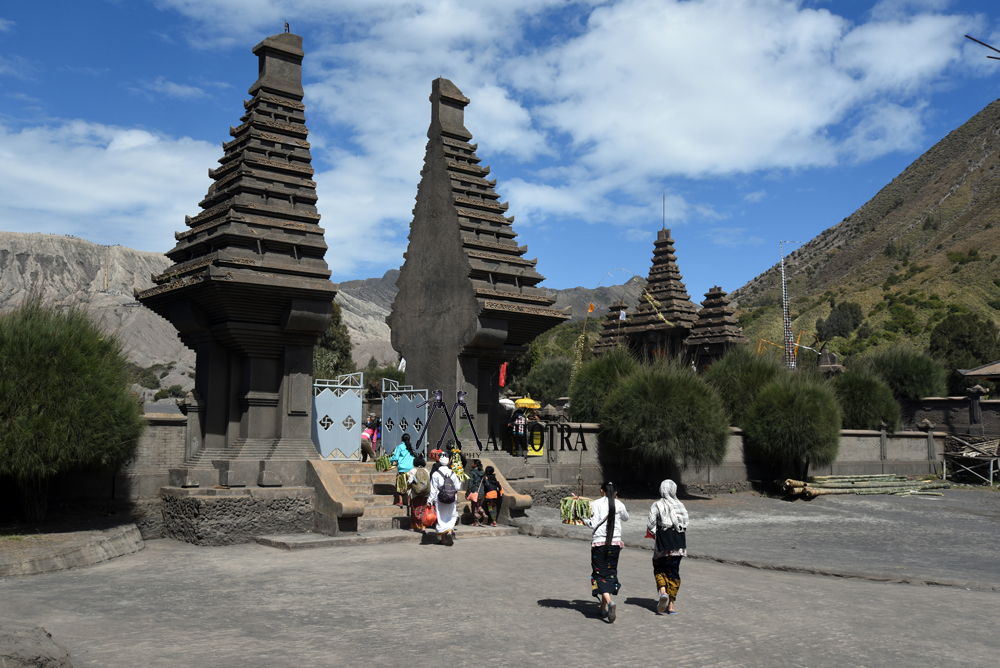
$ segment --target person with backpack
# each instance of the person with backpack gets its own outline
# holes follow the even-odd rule
[[[414,455],[410,447],[410,443],[411,439],[409,434],[405,433],[402,436],[402,441],[395,449],[389,461],[396,464],[397,470],[396,487],[394,497],[394,505],[399,506],[403,506],[404,495],[409,488],[407,475],[414,465]]]
[[[471,468],[468,469],[469,477],[467,481],[466,492],[466,499],[470,501],[471,509],[471,513],[473,518],[472,525],[476,527],[480,526],[480,520],[487,518],[482,506],[485,494],[483,487],[483,482],[484,474],[482,464],[479,459],[473,459]]]
[[[601,485],[601,497],[592,503],[590,518],[584,520],[584,524],[593,529],[591,549],[592,570],[591,583],[592,595],[600,600],[601,616],[610,623],[615,622],[617,607],[611,596],[617,595],[621,587],[618,577],[618,563],[621,550],[624,546],[621,534],[621,523],[628,520],[629,516],[624,504],[617,500],[615,488],[612,482],[606,482]]]
[[[661,498],[651,506],[647,521],[647,532],[655,538],[654,554],[652,559],[654,576],[659,596],[656,610],[660,614],[676,614],[674,607],[680,584],[679,565],[681,560],[686,554],[686,532],[689,522],[689,516],[685,506],[677,497],[677,486],[674,481],[667,479],[661,482],[659,490]]]
[[[427,506],[427,500],[430,493],[430,474],[426,468],[426,461],[422,454],[418,454],[414,459],[414,466],[407,474],[410,502],[410,530],[424,533],[423,521],[424,513]]]
[[[512,416],[509,423],[509,427],[512,439],[512,455],[527,456],[527,418],[523,410],[518,408]]]
[[[502,501],[503,493],[502,485],[497,478],[494,467],[487,466],[483,475],[483,487],[484,495],[483,504],[490,526],[496,527]]]
[[[454,528],[458,519],[456,506],[457,496],[461,483],[456,475],[449,467],[449,457],[443,453],[432,469],[431,476],[431,488],[427,503],[435,506],[437,517],[435,528],[440,543],[451,547],[454,542]]]

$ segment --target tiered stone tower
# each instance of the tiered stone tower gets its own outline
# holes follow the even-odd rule
[[[727,294],[719,286],[715,286],[705,295],[706,299],[702,303],[703,308],[698,312],[698,319],[685,342],[689,349],[689,353],[697,367],[701,368],[722,357],[729,348],[747,341],[734,315],[735,310],[730,304]]]
[[[550,307],[555,302],[536,286],[545,278],[535,270],[537,259],[525,259],[526,246],[517,246],[507,203],[500,203],[495,180],[486,180],[490,168],[481,166],[471,134],[464,125],[464,108],[471,102],[450,80],[439,78],[432,83],[430,124],[426,151],[405,258],[397,283],[399,289],[388,320],[393,348],[407,360],[407,383],[420,388],[441,389],[449,409],[459,389],[469,393],[466,400],[482,439],[499,430],[499,370],[501,363],[523,354],[534,337],[569,318],[568,313]],[[433,424],[429,434],[440,435],[440,426]],[[472,440],[468,431],[461,438]]]
[[[620,332],[628,338],[630,347],[640,356],[649,358],[667,355],[676,355],[684,352],[683,341],[697,319],[697,309],[690,299],[678,267],[673,244],[669,229],[662,229],[658,233],[654,246],[652,265],[647,279],[646,292],[640,296],[639,303],[629,326]],[[653,304],[647,300],[646,295],[657,303]]]
[[[189,414],[188,464],[216,459],[299,459],[318,456],[311,440],[311,383],[313,348],[318,336],[327,328],[336,291],[324,258],[327,248],[316,207],[317,198],[305,121],[301,79],[302,37],[287,32],[266,38],[252,50],[259,57],[259,78],[250,89],[240,126],[230,129],[233,140],[225,144],[219,168],[208,170],[213,181],[196,217],[185,219],[188,229],[175,234],[177,245],[166,255],[177,264],[154,279],[158,286],[136,294],[138,300],[175,325],[183,342],[197,353],[196,392],[199,398]]]
[[[627,306],[623,300],[618,300],[610,305],[604,321],[600,337],[594,345],[592,351],[594,355],[598,356],[620,345],[626,345],[626,341],[621,334],[621,329],[627,329],[632,322],[627,312]],[[626,311],[626,320],[621,320],[621,311]]]

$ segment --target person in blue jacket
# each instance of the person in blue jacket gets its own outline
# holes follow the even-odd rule
[[[404,433],[402,437],[402,441],[395,449],[389,460],[397,466],[396,491],[394,495],[394,505],[399,506],[405,506],[404,500],[408,495],[409,483],[407,477],[407,473],[414,467],[414,455],[410,447],[410,438],[409,434]]]

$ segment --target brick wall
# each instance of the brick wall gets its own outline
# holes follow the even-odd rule
[[[140,440],[136,456],[121,472],[126,473],[167,473],[169,468],[180,466],[184,462],[186,428],[187,420],[185,416],[168,414],[164,415],[147,414],[148,425]]]

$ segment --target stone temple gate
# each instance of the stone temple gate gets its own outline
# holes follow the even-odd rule
[[[534,337],[569,318],[569,313],[552,308],[554,301],[537,285],[545,278],[536,271],[537,260],[524,258],[528,246],[518,245],[507,203],[500,203],[495,189],[497,179],[488,180],[489,167],[482,167],[470,132],[464,127],[464,108],[471,102],[450,80],[439,78],[432,83],[430,124],[424,164],[403,268],[397,281],[398,292],[389,317],[393,348],[407,360],[407,382],[417,388],[441,389],[449,409],[459,390],[469,393],[466,400],[481,437],[498,430],[499,371],[502,363],[523,354]],[[444,423],[431,425],[431,433],[440,433]]]
[[[251,97],[240,125],[229,129],[233,139],[225,144],[219,168],[208,170],[213,180],[198,215],[186,218],[187,229],[175,234],[177,245],[166,255],[176,263],[165,273],[152,277],[157,286],[136,294],[137,300],[174,324],[183,343],[197,352],[196,405],[189,408],[198,414],[194,449],[207,453],[201,459],[238,459],[308,458],[317,456],[310,436],[313,348],[318,336],[328,327],[335,290],[324,256],[327,249],[316,207],[317,198],[305,119],[301,79],[302,37],[287,32],[266,38],[252,50],[259,57],[259,77],[249,90]]]

